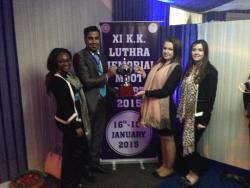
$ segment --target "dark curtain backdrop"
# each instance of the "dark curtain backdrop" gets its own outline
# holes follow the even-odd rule
[[[0,0],[0,182],[6,181],[12,178],[22,171],[27,170],[27,165],[25,145],[25,141],[23,121],[21,99],[17,57],[16,48],[14,28],[12,1],[8,0]]]
[[[170,5],[167,3],[160,2],[155,0],[113,0],[112,3],[112,17],[113,21],[163,21],[163,25],[168,25],[169,21],[169,13]]]

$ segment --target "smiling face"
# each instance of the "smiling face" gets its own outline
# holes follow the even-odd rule
[[[66,53],[60,53],[57,57],[57,66],[58,72],[63,73],[68,73],[70,70],[71,64],[71,60],[70,56]]]
[[[90,51],[95,52],[99,49],[100,41],[100,39],[99,32],[95,31],[91,31],[93,32],[89,32],[85,38],[85,42],[86,46]]]
[[[171,42],[166,41],[164,44],[162,51],[162,55],[163,59],[167,61],[167,62],[172,60],[174,56],[174,52],[173,45]]]
[[[203,60],[204,56],[204,51],[203,47],[201,43],[199,43],[195,45],[192,47],[192,57],[193,61],[197,62],[201,62]]]

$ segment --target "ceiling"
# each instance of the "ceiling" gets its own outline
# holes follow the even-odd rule
[[[250,10],[250,0],[175,0],[175,2],[171,4],[172,6],[180,8],[186,10],[196,12],[218,11],[238,10]]]

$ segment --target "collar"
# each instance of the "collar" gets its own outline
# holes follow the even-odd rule
[[[101,56],[100,55],[100,50],[98,50],[95,52],[93,52],[89,50],[90,54],[94,56],[95,55]]]

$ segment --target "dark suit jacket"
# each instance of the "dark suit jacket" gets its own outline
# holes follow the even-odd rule
[[[199,84],[198,99],[197,104],[197,108],[196,112],[199,113],[199,112],[203,112],[203,115],[195,118],[195,120],[196,124],[200,123],[201,124],[207,126],[210,120],[211,115],[211,111],[212,112],[216,94],[218,77],[218,73],[215,67],[209,63],[208,62],[205,72],[205,76],[201,81]]]
[[[99,87],[105,85],[107,86],[107,95],[111,92],[115,92],[112,88],[108,86],[108,81],[106,75],[108,68],[108,66],[106,58],[101,53],[100,55],[100,59],[102,63],[103,69],[104,74],[101,76],[98,74],[94,57],[93,57],[89,51],[85,48],[74,55],[73,60],[73,64],[76,75],[78,76],[83,85],[88,107],[91,113],[95,111],[97,103],[100,98],[99,93]]]

